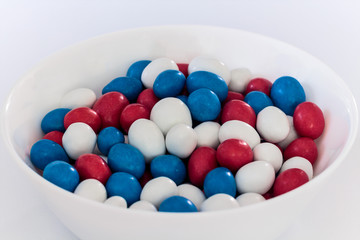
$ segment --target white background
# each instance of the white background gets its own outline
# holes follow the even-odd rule
[[[268,0],[246,1],[203,1],[189,0],[167,1],[163,0],[103,1],[92,0],[54,1],[24,1],[0,0],[0,103],[4,102],[9,91],[19,77],[40,60],[69,45],[103,33],[136,27],[171,24],[197,24],[223,26],[246,30],[266,35],[289,43],[305,50],[322,60],[336,71],[346,82],[354,94],[360,107],[360,1],[333,0],[303,1]],[[352,150],[345,161],[324,189],[320,191],[310,205],[290,226],[278,240],[296,239],[360,239],[360,141],[358,137]],[[66,229],[46,207],[33,188],[19,172],[0,142],[0,239],[78,239]]]

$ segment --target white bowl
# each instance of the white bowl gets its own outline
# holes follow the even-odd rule
[[[51,209],[70,230],[82,239],[138,239],[142,238],[175,239],[273,239],[284,231],[288,225],[306,206],[319,189],[323,186],[342,162],[353,144],[357,131],[358,119],[357,109],[353,96],[344,83],[329,67],[305,52],[282,42],[266,37],[244,31],[205,26],[163,26],[121,31],[94,38],[67,48],[50,57],[28,72],[17,84],[12,91],[2,112],[1,132],[13,159],[21,170],[37,188]],[[116,208],[82,198],[59,188],[43,179],[34,169],[29,160],[29,150],[32,144],[41,137],[40,122],[45,113],[57,107],[62,96],[67,92],[78,87],[87,87],[93,89],[99,96],[102,88],[113,78],[124,75],[132,62],[142,59],[152,59],[164,56],[171,58],[179,63],[188,63],[194,56],[209,55],[222,60],[231,69],[239,67],[248,67],[253,73],[273,80],[284,75],[293,76],[301,82],[307,95],[307,100],[315,102],[323,110],[326,120],[326,126],[323,136],[318,140],[319,158],[315,167],[315,178],[308,183],[291,192],[264,202],[241,208],[216,212],[194,213],[155,213]]]

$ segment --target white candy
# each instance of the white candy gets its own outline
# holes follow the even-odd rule
[[[260,143],[260,137],[256,130],[250,125],[244,122],[236,120],[226,121],[220,128],[219,131],[219,137],[220,143],[228,139],[240,139],[244,141],[249,144],[249,146],[253,149],[256,145]]]
[[[178,195],[186,198],[193,202],[199,211],[203,201],[206,199],[204,194],[200,189],[193,185],[189,184],[182,184],[178,186]]]
[[[266,142],[265,143],[261,143],[256,146],[253,150],[254,157],[254,161],[258,161],[260,160],[265,161],[271,164],[276,172],[278,172],[282,165],[283,161],[283,157],[282,153],[278,147],[274,144]]]
[[[195,127],[194,129],[197,135],[197,139],[198,139],[197,143],[197,147],[207,146],[215,149],[218,147],[219,143],[219,137],[220,124],[216,122],[208,121],[209,122],[204,122]]]
[[[92,153],[96,144],[97,137],[95,133],[92,128],[88,125],[81,122],[77,122],[70,125],[66,130],[62,138],[63,147],[71,159],[77,159],[81,155],[85,153]]]
[[[105,188],[103,184],[99,181],[95,179],[87,179],[83,181],[76,187],[74,193],[77,195],[96,201],[100,202],[104,202],[105,201],[107,197],[107,193]]]
[[[240,92],[241,93],[245,92],[246,88],[248,84],[252,78],[252,75],[248,68],[238,68],[237,69],[233,69],[231,72],[231,79],[228,87],[230,91]]]
[[[178,123],[183,123],[191,127],[192,125],[192,120],[190,111],[186,105],[178,98],[169,97],[159,100],[153,107],[151,111],[150,118],[160,129],[165,136],[170,128]]]
[[[141,200],[142,201],[138,201],[132,204],[132,205],[128,208],[133,210],[134,209],[138,210],[149,211],[156,212],[157,210],[155,206],[151,203],[150,202]]]
[[[196,132],[192,128],[185,124],[181,123],[175,125],[167,132],[165,143],[166,143],[166,147],[169,153],[177,156],[180,158],[186,158],[191,155],[192,151],[193,152],[197,145],[197,136]]]
[[[285,113],[278,108],[273,106],[268,106],[259,112],[257,116],[256,127],[259,133],[265,140],[269,142],[276,143],[283,141],[288,135],[290,131],[290,125],[287,117]]]
[[[207,199],[201,204],[200,211],[216,211],[228,209],[238,208],[239,206],[238,202],[231,196],[227,194],[225,194],[219,193],[221,194],[216,194],[212,196]]]
[[[236,183],[238,192],[241,193],[253,192],[261,194],[265,194],[272,186],[274,182],[275,178],[275,173],[274,169],[270,163],[263,161],[255,161],[245,165],[238,170],[235,176]]]
[[[298,168],[302,170],[308,175],[310,181],[312,179],[313,175],[313,168],[311,163],[306,159],[305,158],[296,156],[297,157],[293,157],[285,161],[280,170],[280,173],[286,170],[293,168]]]
[[[148,201],[152,204],[157,208],[159,208],[160,204],[167,198],[178,194],[178,190],[177,186],[174,181],[173,182],[170,178],[164,177],[158,177],[153,179],[146,183],[142,190],[140,197],[140,200]]]
[[[299,136],[296,131],[293,122],[293,117],[287,115],[287,116],[289,123],[290,127],[290,131],[288,135],[285,139],[278,143],[279,146],[283,149],[285,149],[291,142],[299,137]]]
[[[227,85],[228,85],[230,81],[231,75],[229,70],[224,63],[215,58],[204,56],[198,56],[193,59],[189,64],[188,69],[189,74],[190,74],[197,71],[206,71],[214,73],[223,78]]]
[[[113,196],[109,198],[104,201],[104,204],[110,205],[122,208],[127,208],[127,203],[125,199],[123,197],[119,196]]]
[[[63,96],[60,102],[60,106],[64,108],[70,108],[72,109],[82,107],[87,107],[91,108],[95,102],[96,100],[96,95],[94,91],[90,89],[86,88],[78,88],[69,92]]]
[[[137,119],[130,127],[128,133],[128,138],[129,144],[137,148],[144,156],[147,163],[157,156],[165,154],[166,150],[165,145],[165,141],[164,136],[159,128],[155,123],[150,120],[146,119]]]
[[[176,70],[180,70],[179,69],[176,63],[172,60],[168,58],[162,57],[164,58],[159,58],[152,61],[145,67],[143,71],[141,76],[141,80],[143,84],[146,88],[153,88],[153,85],[155,80],[160,73],[166,70],[170,70],[171,69]]]
[[[245,206],[253,204],[260,202],[265,201],[265,198],[261,195],[257,193],[253,193],[249,192],[250,193],[246,193],[239,195],[236,199],[237,203],[238,201],[239,206]]]

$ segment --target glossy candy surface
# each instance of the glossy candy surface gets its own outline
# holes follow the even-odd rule
[[[144,89],[139,95],[137,99],[137,103],[139,103],[143,105],[149,109],[151,112],[151,110],[155,104],[159,101],[159,98],[157,98],[153,90],[154,89]]]
[[[60,102],[60,106],[63,108],[67,108],[74,109],[80,107],[87,107],[91,108],[92,107],[96,100],[96,96],[95,92],[91,89],[87,88],[77,88],[65,94],[62,98]]]
[[[84,154],[80,156],[79,157],[76,161],[74,166],[77,171],[78,171],[80,178],[80,180],[90,179],[95,179],[101,182],[102,184],[106,184],[106,182],[112,173],[109,167],[105,161],[99,156],[98,155],[89,153],[90,154]]]
[[[324,116],[320,108],[315,104],[311,102],[303,102],[297,106],[294,112],[293,118],[294,126],[296,130],[299,135],[305,137],[309,137],[313,139],[320,137],[323,132],[325,125],[325,121]]]
[[[252,75],[249,69],[245,68],[236,68],[231,71],[231,79],[229,85],[229,90],[236,92],[243,93],[245,92],[247,84],[248,84],[252,77]]]
[[[99,181],[95,179],[87,179],[79,183],[74,192],[77,195],[79,195],[88,199],[103,203],[105,201],[107,197],[107,193],[104,185]]]
[[[166,199],[160,204],[159,208],[159,212],[197,212],[197,209],[195,205],[188,199],[184,197],[180,196],[173,196]]]
[[[246,95],[244,101],[251,106],[252,109],[254,110],[256,115],[262,110],[267,107],[269,106],[273,106],[273,103],[269,96],[262,92],[258,91],[253,91],[247,94]]]
[[[115,196],[119,196],[123,197],[126,201],[128,205],[130,205],[140,199],[141,189],[142,189],[139,182],[138,181],[134,176],[128,173],[120,172],[116,172],[111,175],[106,184],[106,188],[108,196],[109,197]]]
[[[149,181],[144,187],[141,193],[140,199],[149,202],[158,208],[163,201],[167,198],[178,194],[178,191],[177,186],[174,181],[166,177],[158,177]]]
[[[153,85],[153,89],[156,96],[161,99],[163,98],[170,97],[174,97],[180,94],[182,90],[184,87],[186,79],[183,73],[178,70],[166,70],[162,72],[157,76]]]
[[[196,121],[202,122],[214,120],[217,118],[220,113],[221,109],[221,104],[219,99],[217,95],[212,91],[206,88],[201,88],[196,90],[191,93],[190,94],[187,100],[187,106],[188,106],[192,116]]]
[[[224,193],[229,195],[233,197],[235,197],[236,193],[236,186],[235,179],[230,170],[221,166],[210,171],[206,176],[204,182],[204,192],[206,197],[208,198],[212,196],[213,195],[220,193]]]
[[[143,118],[144,119],[149,119],[150,117],[150,110],[143,105],[138,103],[133,103],[135,104],[130,104],[125,107],[122,112],[120,116],[120,125],[123,130],[127,133],[132,123],[139,119]]]
[[[131,65],[128,69],[126,75],[128,77],[135,78],[139,80],[141,80],[141,76],[143,71],[147,65],[152,61],[148,60],[139,60],[141,61],[137,61],[132,64]]]
[[[279,174],[276,179],[274,183],[273,191],[275,196],[277,196],[283,194],[292,190],[304,184],[309,181],[308,175],[302,170],[297,168],[291,168]]]
[[[42,131],[46,134],[52,131],[57,131],[64,132],[65,130],[64,123],[64,119],[65,115],[72,109],[66,108],[57,108],[47,113],[44,117],[41,122],[41,127]]]
[[[165,140],[167,151],[172,154],[179,157],[180,158],[185,158],[189,157],[192,152],[193,152],[197,145],[197,135],[195,131],[189,126],[183,123],[179,123],[179,124],[174,125],[168,132]]]
[[[254,91],[258,91],[262,92],[268,96],[270,96],[270,91],[272,86],[272,82],[264,78],[253,78],[255,79],[251,79],[247,85],[245,92],[246,95],[251,92]]]
[[[225,104],[222,110],[221,118],[221,122],[224,123],[228,121],[235,120],[243,121],[253,127],[255,127],[256,119],[256,114],[253,108],[247,103],[243,101],[239,100],[232,100]]]
[[[81,108],[76,108],[70,111],[65,115],[64,120],[64,126],[66,130],[72,123],[78,122],[82,122],[85,123],[91,127],[95,133],[98,133],[101,127],[101,119],[99,115],[93,110],[89,108],[85,107],[79,107]]]
[[[158,156],[151,161],[151,174],[154,178],[158,177],[163,176],[170,178],[172,180],[178,185],[184,182],[186,175],[186,168],[183,162],[177,157],[173,155],[160,155],[162,156]]]
[[[306,159],[312,164],[314,164],[317,159],[318,155],[318,152],[316,144],[313,139],[305,137],[301,137],[296,139],[288,145],[284,152],[284,159],[286,160],[293,157],[297,156],[302,157]]]
[[[121,131],[114,127],[108,127],[101,130],[97,137],[97,146],[101,153],[107,156],[112,146],[118,143],[124,143],[125,139],[124,135]]]
[[[68,191],[73,192],[77,186],[79,182],[79,177],[78,173],[75,168],[70,165],[69,163],[62,161],[53,161],[45,167],[43,174],[43,177],[50,182]]]
[[[135,101],[142,90],[143,88],[142,83],[139,79],[130,77],[120,77],[114,79],[103,88],[102,93],[103,94],[105,94],[111,92],[119,92],[121,93],[131,102]]]

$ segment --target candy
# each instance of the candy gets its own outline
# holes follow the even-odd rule
[[[141,76],[143,71],[148,65],[151,61],[149,60],[139,60],[141,61],[137,61],[132,64],[131,65],[128,69],[127,73],[126,74],[127,77],[135,78],[139,80],[141,80]]]
[[[192,154],[188,162],[188,175],[191,183],[195,185],[195,186],[202,187],[203,185],[204,180],[207,174],[218,166],[216,159],[216,152],[213,148],[207,147],[198,147]]]
[[[270,106],[265,108],[257,114],[256,128],[260,135],[267,141],[273,143],[277,143],[282,141],[286,138],[290,131],[290,127],[289,122],[284,112],[282,112],[278,107]]]
[[[130,104],[125,107],[122,112],[120,116],[120,125],[123,130],[127,133],[132,123],[139,119],[143,118],[144,119],[149,119],[150,117],[150,110],[143,105],[142,104],[134,103],[135,104]]]
[[[184,182],[186,175],[186,169],[184,163],[177,157],[173,155],[160,155],[162,156],[158,156],[151,161],[151,165],[150,166],[151,170],[151,174],[154,178],[158,177],[163,176],[170,178],[172,180],[178,185]]]
[[[184,197],[188,199],[195,205],[198,210],[200,210],[201,205],[204,200],[206,199],[204,193],[198,188],[193,185],[186,183],[178,186],[178,195]]]
[[[257,91],[253,91],[249,93],[248,93],[245,98],[244,101],[251,106],[255,113],[257,115],[260,111],[269,106],[273,106],[272,100],[268,97],[265,93]]]
[[[226,121],[220,128],[219,133],[219,139],[221,143],[228,139],[232,139],[231,138],[244,140],[252,149],[258,144],[260,143],[260,137],[256,130],[248,124],[244,122],[236,120]]]
[[[195,205],[188,199],[181,196],[173,196],[166,199],[160,204],[159,208],[159,212],[197,212],[197,209]]]
[[[224,193],[229,195],[233,197],[235,197],[236,193],[236,185],[234,177],[230,171],[229,169],[223,167],[219,167],[210,171],[206,176],[204,182],[204,192],[206,197],[208,198],[212,196],[213,195],[220,193]]]
[[[80,177],[80,180],[90,179],[95,179],[99,181],[103,184],[106,184],[106,182],[110,176],[111,175],[111,171],[109,167],[105,161],[99,156],[95,154],[84,154],[80,156],[79,157],[75,163],[75,168],[78,172]]]
[[[115,196],[119,196],[123,197],[126,201],[129,206],[140,199],[141,189],[142,189],[139,182],[138,181],[134,176],[128,173],[122,172],[116,172],[111,175],[106,184],[106,189],[109,197]]]
[[[290,130],[288,135],[285,139],[278,143],[276,144],[279,146],[283,149],[284,149],[293,141],[298,138],[299,138],[299,136],[296,131],[294,127],[293,121],[293,117],[287,115],[288,120],[289,122]]]
[[[271,143],[265,142],[257,145],[253,150],[254,157],[254,161],[265,161],[271,164],[276,172],[278,172],[281,167],[283,163],[283,156],[281,150],[275,145]]]
[[[159,100],[156,96],[153,90],[154,89],[144,89],[139,95],[137,101],[137,103],[141,104],[148,108],[151,112],[151,110],[153,107]]]
[[[83,181],[75,188],[74,194],[84,197],[88,199],[93,200],[99,202],[103,202],[105,201],[107,197],[107,193],[105,188],[103,184],[97,180],[95,179],[87,179]]]
[[[81,107],[86,107],[91,108],[95,102],[96,100],[96,95],[94,91],[88,88],[77,88],[65,94],[62,98],[60,102],[60,107],[73,109]]]
[[[141,200],[142,201],[138,201],[132,204],[129,208],[129,209],[138,210],[146,211],[157,212],[157,210],[155,206],[151,203],[147,201]]]
[[[314,164],[317,159],[318,155],[317,147],[316,144],[313,139],[305,137],[301,137],[296,139],[288,145],[284,152],[284,159],[286,160],[293,157],[297,156],[302,157],[306,159],[312,164]]]
[[[165,141],[168,152],[181,158],[187,158],[193,151],[196,148],[197,144],[197,137],[196,133],[192,128],[185,124],[181,123],[174,125],[167,133]]]
[[[101,119],[99,115],[93,110],[89,108],[85,107],[79,107],[81,108],[76,108],[70,111],[65,115],[64,120],[64,126],[66,130],[72,123],[78,122],[82,122],[85,123],[91,127],[95,133],[98,133],[101,127]]]
[[[219,76],[211,72],[203,71],[197,71],[192,73],[187,77],[186,82],[187,90],[191,93],[201,88],[206,88],[214,92],[218,97],[220,101],[221,102],[222,102],[226,99],[228,91],[228,88],[225,81]]]
[[[104,201],[104,205],[105,204],[118,207],[123,208],[127,208],[127,204],[126,200],[122,197],[118,196],[113,196],[109,198],[108,198]]]
[[[288,76],[284,76],[277,79],[273,84],[271,89],[270,96],[275,106],[279,108],[287,115],[292,116],[297,105],[305,101],[306,99],[305,93],[303,88],[299,82],[295,78]]]
[[[90,126],[84,123],[78,122],[70,125],[65,132],[63,136],[62,143],[63,141],[63,146],[68,156],[73,159],[77,159],[81,155],[87,153],[92,153],[94,149],[96,142],[96,135]]]
[[[118,143],[123,143],[125,142],[125,138],[123,133],[121,131],[114,127],[108,127],[101,130],[97,137],[97,146],[101,153],[107,156],[112,146]]]
[[[311,180],[313,176],[313,168],[311,163],[306,159],[302,157],[293,157],[285,161],[280,170],[280,173],[289,169],[294,168],[298,168],[304,171],[308,176],[309,180]]]
[[[220,194],[216,194],[206,199],[202,204],[200,210],[201,211],[205,212],[210,211],[217,211],[221,210],[238,208],[239,206],[238,202],[231,196],[227,194],[219,193]]]
[[[177,186],[174,181],[166,177],[158,177],[149,181],[144,187],[141,193],[140,199],[143,200],[147,201],[154,205],[155,207],[159,208],[160,204],[167,198],[178,194],[178,191]]]
[[[294,112],[293,119],[295,128],[298,134],[303,137],[308,137],[313,139],[317,139],[322,133],[324,129],[325,125],[325,120],[322,112],[320,108],[315,104],[311,102],[303,102],[297,106]]]
[[[63,132],[57,131],[52,131],[44,135],[42,139],[46,139],[51,140],[55,142],[61,146],[62,148],[62,142]]]
[[[57,108],[47,113],[44,117],[41,122],[41,127],[42,131],[46,134],[52,131],[57,131],[64,132],[65,130],[64,123],[64,119],[65,115],[72,109],[66,108]]]
[[[129,103],[128,99],[121,93],[117,92],[110,92],[103,95],[94,103],[93,110],[98,113],[101,119],[102,124],[102,128],[110,127],[111,126],[115,127],[119,127],[119,121],[120,115],[122,111]]]
[[[195,127],[194,129],[197,135],[197,147],[201,147],[206,146],[211,147],[216,149],[218,147],[219,143],[219,137],[218,139],[219,134],[220,124],[216,122],[208,121],[200,124]]]
[[[190,74],[197,71],[206,71],[211,72],[221,77],[226,82],[227,86],[230,82],[231,74],[229,70],[224,63],[219,60],[218,59],[206,56],[199,56],[194,58],[189,62],[188,69],[189,74]]]
[[[187,100],[187,104],[191,112],[192,117],[196,120],[200,122],[210,121],[216,119],[220,113],[221,109],[221,104],[217,95],[212,91],[206,88],[199,88],[191,93],[188,98]]]
[[[73,192],[77,186],[79,182],[79,177],[78,173],[75,168],[70,165],[69,163],[62,161],[53,161],[46,166],[43,173],[43,177],[50,182],[58,186],[59,187],[71,192]]]
[[[121,93],[131,102],[135,101],[142,90],[142,82],[138,79],[130,77],[120,77],[114,79],[103,88],[102,93],[103,94],[105,94],[111,92],[119,92]]]
[[[243,101],[239,100],[232,100],[225,104],[222,110],[221,118],[221,122],[224,123],[228,121],[235,120],[243,121],[244,122],[255,128],[256,119],[256,115],[253,109],[250,105]]]
[[[239,193],[254,192],[260,194],[264,194],[269,191],[273,184],[275,179],[275,173],[274,169],[270,163],[263,161],[255,161],[250,163],[249,163],[242,167],[238,170],[235,176],[237,189]]]
[[[153,89],[156,96],[161,99],[163,98],[170,97],[175,97],[180,94],[180,93],[184,87],[186,78],[185,78],[184,74],[177,70],[166,70],[162,72],[157,76],[153,85]]]
[[[34,166],[39,169],[42,170],[50,163],[58,160],[60,161],[69,162],[69,159],[66,153],[62,147],[58,144],[53,141],[45,139],[44,139],[37,141],[32,147],[30,151],[30,159]]]
[[[163,135],[161,131],[157,125],[152,121],[145,119],[138,119],[130,126],[128,134],[129,144],[137,148],[144,156],[147,163],[151,162],[153,158],[160,155],[164,155],[166,150],[165,145],[165,140]]]
[[[138,179],[144,174],[145,168],[145,161],[144,157],[140,151],[136,148],[131,145],[123,143],[118,143],[111,147],[108,156],[108,164],[112,172],[124,172],[128,173],[132,175]]]
[[[183,123],[191,127],[192,125],[192,121],[191,114],[188,107],[180,100],[176,98],[170,97],[169,98],[165,98],[156,103],[152,109],[150,114],[150,118],[160,129],[165,136],[170,129],[170,128],[179,123]]]
[[[252,75],[248,68],[236,68],[231,71],[231,79],[229,85],[229,90],[236,92],[242,93],[245,92],[247,86],[252,77]]]
[[[276,179],[274,183],[273,192],[274,192],[274,196],[278,196],[285,193],[290,191],[308,182],[309,180],[308,176],[303,170],[296,168],[291,168],[279,174]]]
[[[181,71],[184,75],[186,77],[189,75],[188,70],[188,68],[189,64],[185,63],[177,63],[177,65],[179,69],[179,71]]]
[[[264,78],[254,78],[248,82],[245,92],[246,95],[253,91],[258,91],[262,92],[268,96],[270,96],[271,86],[272,88],[272,82]]]
[[[166,70],[172,69],[173,70],[179,70],[177,64],[172,60],[168,58],[162,57],[164,58],[158,58],[149,63],[143,70],[141,77],[141,80],[143,84],[146,88],[153,88],[153,85],[157,76],[162,72]]]
[[[244,99],[244,95],[240,93],[231,91],[228,91],[228,93],[227,98],[223,101],[223,105],[224,104],[232,100],[241,100],[243,101]]]
[[[220,144],[218,148],[217,147],[216,157],[219,164],[221,166],[228,168],[231,172],[236,173],[236,171],[240,169],[240,168],[253,160],[253,154],[252,150],[248,144],[244,141],[239,139],[228,139]]]
[[[250,193],[246,193],[239,195],[236,199],[240,207],[246,206],[261,202],[265,201],[265,198],[261,195],[257,193],[248,192]]]

